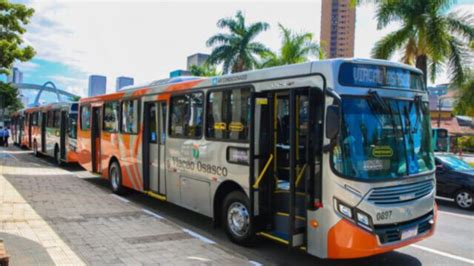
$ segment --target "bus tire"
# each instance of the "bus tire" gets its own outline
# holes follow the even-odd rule
[[[58,146],[55,146],[55,150],[54,155],[55,162],[57,166],[61,166],[62,165],[62,161],[60,156],[60,152]]]
[[[250,222],[250,205],[248,197],[244,193],[240,191],[235,191],[226,196],[224,201],[222,213],[222,224],[224,225],[225,231],[230,240],[235,243],[240,245],[247,246],[253,244],[255,240],[255,235],[254,226]]]
[[[458,190],[454,195],[454,199],[456,204],[459,208],[467,210],[471,210],[474,209],[474,194],[470,191],[466,189],[460,189],[462,190]]]
[[[126,192],[122,184],[122,178],[121,169],[119,164],[117,161],[113,161],[110,165],[109,170],[109,178],[111,189],[115,194],[122,195]]]

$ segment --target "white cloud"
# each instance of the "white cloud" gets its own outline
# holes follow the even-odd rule
[[[200,3],[140,2],[142,3],[118,2],[111,3],[103,2],[94,3],[88,2],[35,2],[31,5],[37,10],[26,37],[38,51],[37,58],[63,63],[81,72],[107,75],[109,88],[113,88],[117,76],[125,75],[135,77],[136,83],[140,83],[167,77],[172,70],[186,68],[186,56],[199,52],[209,53],[210,49],[204,44],[209,37],[219,31],[216,25],[218,19],[234,15],[237,10],[242,10],[246,15],[248,22],[265,21],[270,23],[271,28],[257,39],[273,49],[278,49],[280,41],[280,34],[277,27],[278,22],[294,30],[314,32],[319,40],[320,1],[276,3],[256,3],[244,2],[236,3],[228,1],[224,3],[218,2]]]
[[[115,87],[115,78],[122,75],[134,77],[137,84],[167,77],[172,70],[186,68],[186,56],[199,52],[209,53],[210,49],[204,44],[209,37],[219,31],[215,24],[219,18],[233,16],[237,10],[243,10],[249,22],[264,21],[270,23],[271,29],[259,36],[258,40],[275,50],[280,46],[280,34],[276,25],[280,22],[285,26],[295,30],[313,32],[319,41],[321,6],[321,0],[310,0],[294,2],[254,1],[233,1],[229,0],[205,2],[194,0],[172,2],[152,1],[133,2],[105,1],[100,2],[54,1],[32,2],[36,11],[26,36],[28,41],[38,50],[37,58],[64,64],[72,68],[79,73],[107,75],[109,91]],[[357,18],[355,44],[355,57],[370,57],[370,51],[376,41],[398,27],[395,23],[383,30],[377,31],[374,17],[374,5],[365,4],[357,8]],[[84,92],[87,80],[75,81],[62,80],[68,89]],[[472,10],[474,5],[468,5]]]

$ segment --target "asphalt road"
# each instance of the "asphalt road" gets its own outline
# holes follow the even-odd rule
[[[439,208],[437,228],[434,236],[416,244],[391,252],[371,257],[354,260],[322,260],[298,250],[288,250],[287,247],[267,239],[259,239],[256,245],[251,248],[241,247],[230,242],[221,228],[214,228],[211,219],[174,205],[154,199],[143,194],[134,192],[125,196],[126,199],[142,208],[149,210],[199,234],[251,259],[257,265],[261,264],[266,265],[382,265],[386,266],[393,265],[474,265],[474,211],[466,211],[458,209],[453,202],[442,200],[437,200]],[[73,172],[79,177],[104,190],[104,193],[110,193],[108,182],[85,171],[77,165],[67,165],[64,169]],[[20,152],[14,155],[17,159],[32,161],[43,164],[53,164],[53,160],[46,158],[37,159],[30,153]]]

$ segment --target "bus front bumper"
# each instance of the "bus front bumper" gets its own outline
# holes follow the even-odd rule
[[[388,252],[393,250],[422,240],[433,235],[435,228],[437,216],[437,208],[436,204],[430,220],[435,221],[431,225],[429,230],[425,231],[405,240],[394,241],[392,245],[390,242],[381,245],[380,238],[377,234],[366,231],[355,224],[345,219],[341,219],[338,223],[329,230],[328,235],[328,258],[335,259],[345,259],[366,257],[382,253]]]

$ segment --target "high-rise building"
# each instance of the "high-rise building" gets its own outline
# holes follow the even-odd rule
[[[134,79],[130,77],[126,77],[122,76],[121,77],[117,77],[116,82],[116,91],[119,91],[121,88],[135,84],[134,83]]]
[[[209,55],[207,54],[197,53],[187,57],[187,70],[190,70],[190,67],[193,65],[202,66],[206,61],[209,57]]]
[[[10,83],[22,83],[23,78],[23,74],[18,68],[14,67],[11,73],[8,77],[7,81]]]
[[[320,38],[322,47],[325,53],[326,57],[330,58],[343,57],[354,57],[354,46],[355,20],[356,12],[355,7],[350,7],[350,0],[322,0],[321,30],[321,34]]]
[[[95,75],[90,75],[89,78],[89,82],[88,95],[89,97],[93,96],[102,95],[106,93],[106,78],[105,76]]]

